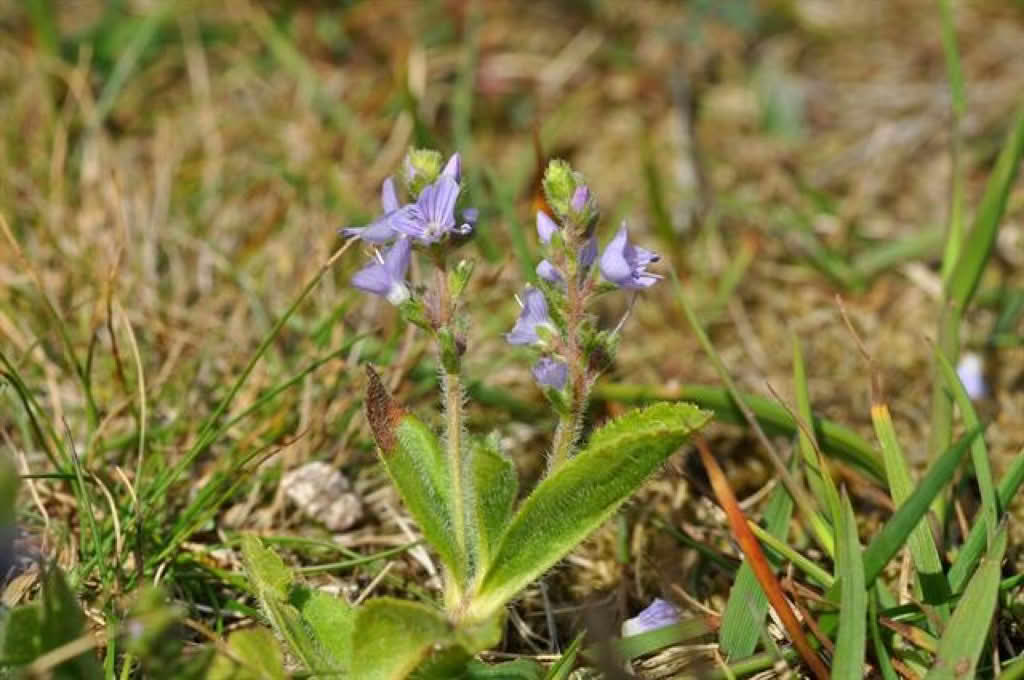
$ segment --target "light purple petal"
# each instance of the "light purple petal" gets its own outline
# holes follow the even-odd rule
[[[537,265],[536,272],[538,277],[551,283],[564,283],[564,279],[561,273],[547,260],[543,260]]]
[[[381,296],[386,296],[391,289],[392,278],[384,265],[379,262],[374,262],[360,270],[352,277],[351,282],[352,286],[365,292]]]
[[[631,279],[632,269],[626,259],[627,232],[624,225],[607,246],[601,256],[599,266],[603,277],[615,285],[622,286]]]
[[[625,621],[622,626],[622,637],[628,637],[675,624],[679,622],[679,612],[672,604],[660,598],[656,598],[650,605],[636,616]]]
[[[545,244],[549,243],[554,235],[559,229],[558,224],[543,211],[538,211],[536,218],[536,227],[541,242]]]
[[[532,369],[533,376],[540,385],[560,390],[565,386],[568,376],[568,368],[567,363],[546,357],[543,357],[536,362]]]
[[[647,265],[660,259],[658,255],[651,251],[633,246],[629,241],[625,223],[606,248],[601,257],[599,265],[602,274],[606,280],[619,287],[629,289],[637,289],[649,287],[663,277],[646,271]]]
[[[465,221],[471,225],[475,225],[479,218],[479,210],[476,208],[467,208],[462,211],[462,216]]]
[[[383,264],[393,281],[404,282],[411,258],[411,242],[409,238],[404,237],[398,239],[385,255]]]
[[[417,239],[423,241],[432,242],[427,240],[426,225],[426,221],[418,205],[411,204],[401,208],[390,216],[390,223],[393,229],[397,232]]]
[[[451,177],[442,176],[434,183],[424,188],[419,197],[416,204],[424,222],[423,227],[427,242],[433,242],[438,240],[455,226],[454,208],[459,192],[459,186]]]
[[[516,345],[531,344],[538,342],[537,325],[551,323],[545,299],[541,291],[535,288],[528,288],[524,294],[523,307],[519,316],[512,330],[506,334],[506,341],[510,344]]]
[[[341,229],[340,234],[346,238],[354,236],[371,243],[380,244],[388,243],[393,240],[398,235],[392,226],[390,216],[385,216],[363,227],[352,227]]]
[[[978,400],[984,398],[988,392],[983,373],[983,361],[976,353],[965,353],[957,365],[956,372],[968,395],[971,400]]]
[[[570,205],[571,209],[576,213],[582,213],[586,207],[590,197],[590,192],[587,185],[580,185],[575,189]]]
[[[399,305],[410,297],[410,292],[404,280],[410,263],[411,255],[411,242],[409,238],[402,237],[392,246],[384,256],[356,273],[351,280],[352,285],[356,288],[369,293],[386,297],[392,304]]]
[[[461,163],[460,154],[456,152],[450,157],[440,175],[444,177],[449,177],[457,183],[460,182],[461,176]]]
[[[400,206],[398,200],[394,181],[393,177],[389,177],[382,183],[381,196],[381,204],[385,214],[389,214],[399,209]]]

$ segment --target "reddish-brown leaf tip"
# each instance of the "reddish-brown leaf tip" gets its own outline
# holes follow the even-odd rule
[[[394,431],[397,424],[404,412],[392,397],[374,368],[367,363],[366,370],[368,381],[366,400],[366,408],[367,418],[376,441],[382,453],[386,454],[394,449],[396,443]]]

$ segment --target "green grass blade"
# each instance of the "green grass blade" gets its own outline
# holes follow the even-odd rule
[[[951,590],[955,593],[959,593],[969,578],[986,546],[988,533],[987,527],[982,523],[975,523],[971,529],[948,573]],[[1007,508],[1024,482],[1024,450],[1015,456],[1010,468],[1000,481],[997,492],[1000,507]]]
[[[750,408],[744,401],[725,365],[687,299],[680,282],[674,271],[670,271],[675,297],[696,337],[719,377],[725,385],[747,423],[758,437],[780,479],[788,490],[808,527],[811,535],[822,549],[830,556],[834,556],[834,540],[831,529],[816,508],[814,502],[804,488],[794,480]]]
[[[972,228],[946,286],[946,299],[939,326],[939,351],[954,365],[959,359],[959,332],[961,320],[973,297],[987,263],[996,238],[999,224],[1005,212],[1008,196],[1016,178],[1024,148],[1024,106],[1017,113],[989,180]],[[933,457],[948,446],[952,429],[952,398],[937,379],[933,387],[931,426],[929,448]],[[935,506],[940,519],[946,516],[945,495],[937,499]]]
[[[722,618],[719,643],[724,653],[731,659],[742,659],[752,654],[755,650],[768,608],[768,601],[749,564],[745,560],[737,573]],[[784,538],[788,530],[793,508],[792,499],[781,484],[777,484],[772,491],[764,513],[765,532],[777,538]],[[795,455],[790,464],[792,468],[799,460]]]
[[[688,384],[672,390],[628,383],[602,383],[595,386],[593,393],[594,398],[625,403],[644,404],[656,401],[683,401],[692,403],[714,412],[716,420],[737,425],[747,425],[746,419],[737,402],[726,388],[693,384]],[[812,421],[816,438],[823,452],[849,463],[880,483],[885,484],[885,471],[881,456],[873,446],[852,430],[840,424],[815,416]],[[767,435],[797,436],[799,429],[791,414],[782,406],[770,399],[741,391],[740,395]]]
[[[812,491],[818,501],[820,508],[828,508],[833,528],[838,526],[840,511],[838,491],[824,460],[819,454],[819,448],[812,428],[813,416],[804,360],[798,339],[794,336],[792,340],[793,346],[793,364],[797,414],[801,422],[798,441],[799,450],[804,463],[805,476]]]
[[[976,668],[987,638],[997,603],[1001,565],[1007,542],[1007,530],[1005,526],[999,529],[988,553],[970,582],[939,642],[939,647],[934,664],[924,680],[956,680],[976,677]]]
[[[949,615],[948,601],[950,593],[934,537],[927,523],[920,523],[909,534],[908,543],[916,569],[919,588],[925,602],[936,606],[940,616],[945,620]],[[904,504],[913,492],[915,485],[908,465],[896,435],[887,405],[883,403],[875,403],[871,410],[872,419],[884,456],[889,484],[890,494],[896,506]]]
[[[982,503],[981,516],[988,529],[990,541],[994,533],[1000,512],[998,495],[996,491],[987,448],[984,437],[978,436],[972,445],[971,455]],[[952,365],[941,353],[937,352],[936,358],[941,369],[944,381],[953,395],[956,404],[960,412],[964,427],[969,430],[980,427],[979,421],[971,400]]]
[[[862,677],[864,667],[867,629],[867,608],[868,600],[865,583],[861,547],[857,533],[856,518],[848,497],[844,490],[841,501],[841,515],[838,534],[838,571],[841,581],[840,609],[842,613],[832,668],[832,677],[837,679]]]
[[[988,183],[969,236],[965,241],[963,251],[952,274],[948,291],[950,300],[957,309],[966,310],[976,290],[996,239],[999,225],[1005,212],[1009,194],[1015,182],[1024,150],[1024,106],[1017,113]]]
[[[879,587],[877,583],[875,588],[870,590],[868,625],[875,654],[876,664],[883,680],[899,680],[891,660],[891,655],[882,634],[879,618]]]
[[[943,280],[948,281],[960,255],[963,238],[964,225],[963,221],[964,183],[962,168],[962,154],[963,140],[960,125],[966,111],[966,97],[964,80],[957,45],[951,0],[939,0],[942,29],[942,39],[946,62],[951,98],[952,177],[947,236],[941,271]]]
[[[682,620],[677,623],[618,639],[612,643],[617,658],[627,661],[650,654],[670,646],[682,644],[694,639],[714,632],[714,628],[704,617],[694,617]],[[598,648],[592,647],[584,651],[584,656],[593,659],[601,659],[601,652]]]
[[[959,463],[969,449],[974,437],[979,435],[979,431],[975,430],[966,434],[953,446],[948,449],[931,467],[918,483],[911,493],[870,542],[864,553],[865,583],[869,586],[873,585],[885,566],[903,546],[914,529],[925,515],[932,501],[953,477]]]
[[[691,405],[663,403],[630,412],[596,431],[585,448],[542,481],[522,504],[506,530],[495,556],[470,607],[469,618],[481,618],[491,615],[559,560],[608,519],[658,467],[711,418],[710,414]]]
[[[826,588],[830,587],[835,583],[836,579],[811,559],[804,556],[777,537],[752,522],[748,524],[754,534],[763,545],[783,559],[787,560],[813,580]]]

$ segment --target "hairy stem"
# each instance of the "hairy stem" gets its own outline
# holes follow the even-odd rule
[[[454,532],[458,549],[465,559],[473,559],[467,552],[466,495],[469,491],[465,482],[466,468],[463,452],[463,393],[460,378],[460,362],[457,352],[442,339],[441,334],[447,334],[448,338],[454,338],[454,304],[449,291],[447,266],[443,256],[438,256],[435,261],[438,310],[437,322],[439,326],[438,345],[442,375],[443,404],[445,417],[445,441],[452,486]],[[466,584],[459,584],[462,589]]]
[[[571,457],[581,429],[583,416],[589,389],[586,373],[585,358],[579,343],[579,331],[584,315],[586,297],[581,290],[579,266],[579,240],[576,229],[571,225],[565,231],[567,239],[568,263],[566,274],[568,307],[566,322],[566,358],[569,369],[568,383],[569,397],[569,411],[560,416],[553,440],[552,453],[549,461],[548,474],[554,472]]]

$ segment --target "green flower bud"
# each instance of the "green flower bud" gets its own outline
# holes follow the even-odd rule
[[[438,151],[427,149],[411,149],[405,157],[402,168],[401,178],[408,194],[415,199],[426,186],[436,181],[442,169],[443,157]]]

